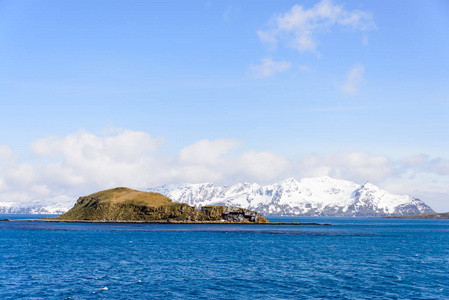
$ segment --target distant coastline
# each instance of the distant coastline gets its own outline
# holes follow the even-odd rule
[[[186,225],[203,224],[234,225],[271,225],[278,226],[282,225],[295,226],[333,226],[327,223],[305,222],[267,222],[263,223],[245,222],[214,221],[182,221],[166,220],[154,221],[132,220],[69,220],[49,218],[40,218],[38,219],[14,219],[9,221],[15,222],[19,221],[38,222],[61,223],[113,223],[128,224],[126,223],[135,224],[151,224]]]
[[[428,214],[408,215],[400,215],[386,216],[382,218],[408,219],[449,219],[449,212],[445,213],[436,213]]]

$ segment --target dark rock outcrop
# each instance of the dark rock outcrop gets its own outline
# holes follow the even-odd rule
[[[263,216],[256,212],[250,210],[237,207],[221,206],[203,206],[201,211],[206,217],[212,220],[223,220],[229,222],[248,222],[263,223],[268,222]]]

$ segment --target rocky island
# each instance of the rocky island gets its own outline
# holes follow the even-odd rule
[[[269,223],[266,219],[258,213],[250,210],[237,207],[221,206],[203,206],[200,210],[194,207],[184,203],[175,203],[169,198],[159,193],[145,192],[144,192],[121,187],[103,191],[79,198],[73,208],[60,216],[49,219],[57,221],[82,221],[93,222],[97,221],[118,222],[162,222],[185,223],[213,223],[217,222],[224,223]]]

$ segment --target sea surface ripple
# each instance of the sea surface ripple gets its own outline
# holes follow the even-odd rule
[[[334,226],[275,226],[204,224],[177,225],[169,224],[53,223],[22,221],[0,222],[0,299],[149,299],[156,298],[179,299],[405,299],[449,299],[449,220],[406,220],[351,218],[267,218],[271,221],[330,223]],[[0,215],[0,219],[11,216]]]

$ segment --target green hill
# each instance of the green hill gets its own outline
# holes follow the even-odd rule
[[[74,207],[64,214],[53,219],[59,220],[74,221],[145,221],[194,222],[248,222],[263,223],[268,222],[264,217],[257,213],[246,209],[234,207],[220,206],[205,206],[200,210],[183,203],[174,203],[170,198],[158,193],[151,193],[134,190],[127,188],[121,187],[95,193],[78,199]]]

